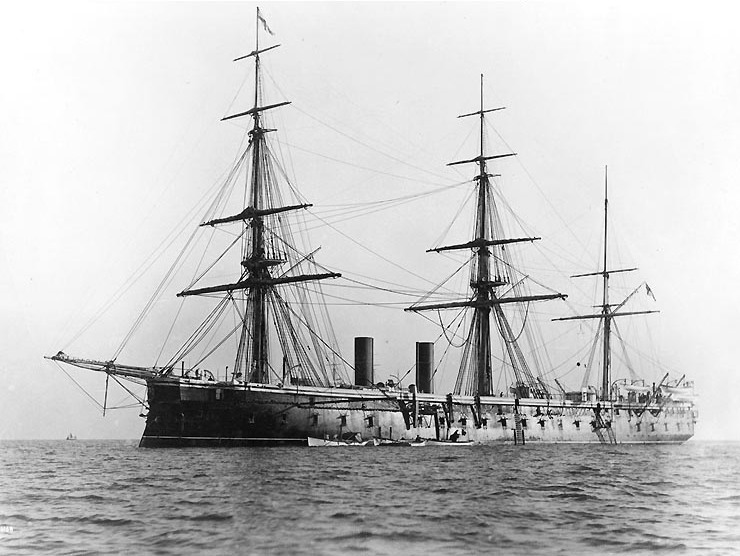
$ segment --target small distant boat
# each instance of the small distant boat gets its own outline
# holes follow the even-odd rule
[[[71,433],[69,433],[66,438],[66,440],[77,440],[77,437]]]

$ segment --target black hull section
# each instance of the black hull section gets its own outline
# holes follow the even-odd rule
[[[149,412],[140,447],[220,447],[306,445],[308,436],[355,437],[391,436],[406,430],[404,419],[397,401],[374,390],[328,389],[306,389],[294,390],[258,385],[237,385],[226,383],[210,383],[198,381],[150,380],[148,386]],[[370,412],[377,421],[364,415]]]
[[[238,447],[258,447],[281,446],[307,446],[307,438],[300,439],[278,438],[230,438],[217,436],[209,437],[167,436],[148,436],[145,432],[140,442],[139,447],[148,448],[174,448],[197,447],[229,448]]]

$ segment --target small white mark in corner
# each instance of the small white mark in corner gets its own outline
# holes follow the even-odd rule
[[[9,535],[14,532],[14,528],[12,526],[6,525],[0,525],[0,540],[4,537]]]

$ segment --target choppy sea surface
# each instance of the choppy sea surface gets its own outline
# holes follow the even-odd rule
[[[394,554],[606,554],[740,554],[740,443],[689,443],[677,446],[533,445],[519,446],[188,449],[139,449],[136,441],[76,441],[0,441],[0,553],[23,555],[50,554]]]

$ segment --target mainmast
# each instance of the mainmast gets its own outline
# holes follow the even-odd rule
[[[609,398],[609,392],[611,368],[611,353],[610,349],[611,319],[609,301],[609,274],[607,270],[608,234],[608,167],[605,165],[604,194],[604,245],[603,270],[603,300],[602,311],[604,327],[603,346],[602,382],[601,389],[601,398],[605,400]]]
[[[248,381],[253,382],[264,383],[268,381],[267,371],[268,353],[267,314],[265,285],[254,284],[249,293],[249,304],[252,308],[252,370]],[[261,74],[259,50],[259,26],[260,18],[259,7],[257,7],[254,60],[255,64],[255,79],[253,125],[250,135],[252,143],[252,161],[251,206],[258,210],[263,209],[263,172],[260,164],[262,147],[265,132],[261,126],[260,111],[255,109],[260,105],[260,82]],[[264,232],[263,217],[258,215],[251,219],[252,230],[251,241],[251,257],[243,251],[243,265],[248,269],[251,276],[262,281],[270,278],[268,267],[263,263],[265,259],[264,246]],[[247,327],[243,326],[242,345],[246,336]]]
[[[473,266],[470,279],[471,297],[464,301],[410,306],[407,311],[419,311],[468,307],[473,309],[473,316],[455,390],[459,393],[488,397],[493,394],[491,335],[491,313],[495,316],[499,330],[505,341],[507,352],[516,377],[516,396],[526,396],[530,392],[536,395],[546,395],[539,381],[534,378],[516,342],[516,338],[502,309],[503,304],[551,299],[566,297],[560,294],[506,297],[498,293],[499,287],[511,285],[510,270],[503,254],[504,245],[528,241],[532,242],[541,238],[496,238],[499,227],[495,221],[496,213],[490,178],[497,176],[488,172],[487,161],[512,156],[517,153],[486,155],[484,128],[486,114],[504,109],[503,107],[490,109],[484,107],[484,81],[481,73],[480,92],[480,110],[457,117],[479,116],[480,130],[480,147],[478,156],[472,159],[453,162],[447,166],[472,163],[478,165],[478,172],[474,179],[477,191],[474,237],[470,242],[429,249],[430,252],[471,249],[473,253]]]
[[[489,273],[489,264],[490,252],[487,248],[483,247],[477,251],[477,280],[471,284],[481,305],[475,313],[478,321],[476,342],[477,364],[477,394],[490,393],[493,386],[491,360],[490,323],[490,307],[485,303],[492,298],[493,288],[488,286],[490,282]],[[488,209],[487,205],[488,177],[484,155],[484,88],[483,75],[481,74],[480,108],[479,112],[480,130],[479,172],[477,177],[478,185],[477,199],[478,203],[475,240],[482,241],[487,240],[487,226]]]
[[[609,302],[609,279],[611,274],[634,271],[639,269],[632,268],[609,270],[607,266],[608,242],[608,167],[605,165],[604,194],[604,246],[602,271],[570,276],[574,278],[592,276],[601,276],[603,281],[603,290],[601,310],[601,314],[557,318],[552,320],[556,321],[590,319],[601,319],[603,323],[602,358],[601,385],[599,393],[600,400],[609,400],[611,396],[610,392],[611,386],[611,335],[612,321],[615,317],[642,314],[656,313],[656,311],[618,312],[633,294],[629,296],[613,310]]]
[[[230,297],[234,291],[242,290],[246,291],[246,301],[242,316],[242,327],[234,374],[238,375],[246,363],[247,380],[251,382],[269,383],[269,339],[270,305],[275,304],[280,312],[275,318],[287,319],[287,313],[284,309],[285,302],[276,290],[275,286],[342,276],[336,273],[286,275],[287,271],[281,273],[276,270],[288,261],[281,249],[273,246],[266,237],[268,233],[274,236],[274,231],[269,231],[268,223],[280,213],[309,208],[310,204],[277,206],[281,195],[275,190],[270,161],[270,154],[265,135],[276,130],[264,128],[262,122],[262,112],[290,104],[286,101],[268,105],[262,105],[261,63],[260,54],[279,47],[275,45],[259,50],[259,29],[261,24],[269,31],[267,24],[257,8],[255,50],[234,60],[238,61],[253,56],[255,67],[255,87],[253,107],[249,110],[225,117],[222,121],[249,115],[253,120],[252,128],[248,133],[251,152],[249,178],[246,185],[248,204],[239,214],[206,221],[201,226],[212,226],[233,222],[242,222],[244,239],[242,247],[240,280],[234,283],[187,290],[177,296],[202,295],[216,293],[227,293]],[[295,333],[291,325],[282,327],[281,344],[295,340]],[[307,360],[304,352],[296,356],[297,363],[305,365]]]

